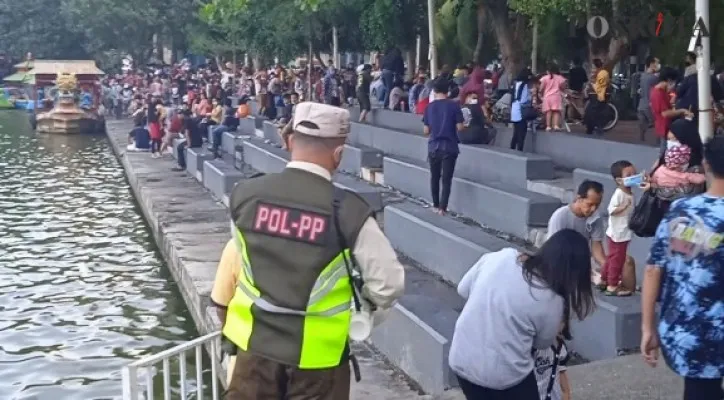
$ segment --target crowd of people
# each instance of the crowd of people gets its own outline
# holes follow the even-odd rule
[[[467,399],[572,399],[566,371],[566,341],[571,339],[571,319],[585,319],[595,308],[594,290],[615,297],[631,296],[636,290],[635,265],[626,251],[634,233],[630,222],[637,208],[632,188],[640,185],[657,202],[659,221],[643,283],[643,317],[641,349],[646,362],[655,366],[660,348],[669,366],[685,378],[685,400],[720,400],[724,358],[721,306],[724,280],[721,268],[724,214],[724,137],[719,136],[704,145],[699,137],[693,103],[691,75],[686,75],[677,95],[672,96],[679,75],[673,68],[660,68],[657,58],[651,57],[641,78],[641,100],[650,106],[640,110],[643,135],[651,122],[662,144],[651,174],[637,173],[644,168],[624,159],[611,164],[611,178],[617,186],[607,207],[607,222],[595,217],[603,199],[603,184],[586,180],[577,189],[575,201],[555,211],[548,224],[548,239],[535,254],[525,254],[511,248],[484,255],[462,278],[457,291],[467,301],[456,324],[450,351],[450,364]],[[360,120],[364,123],[375,95],[384,108],[420,113],[428,144],[433,208],[438,214],[446,214],[460,143],[489,143],[495,139],[485,98],[510,95],[510,119],[515,129],[510,148],[522,151],[531,122],[543,115],[546,131],[561,128],[563,95],[569,88],[592,91],[586,121],[588,134],[600,133],[601,125],[596,119],[597,106],[605,103],[609,76],[599,60],[592,61],[597,68],[590,75],[577,64],[566,79],[554,63],[548,66],[546,75],[539,77],[526,68],[507,83],[503,70],[487,71],[480,67],[462,66],[455,71],[445,68],[440,76],[431,81],[424,70],[417,71],[411,86],[401,81],[404,69],[399,52],[391,51],[381,60],[379,68],[369,64],[337,71],[334,66],[309,73],[279,66],[254,74],[242,67],[236,76],[230,67],[193,69],[184,64],[147,71],[128,71],[104,82],[104,101],[110,114],[132,116],[136,125],[129,138],[129,150],[150,150],[154,158],[165,155],[175,138],[184,137],[178,151],[178,170],[185,169],[184,147],[201,147],[206,140],[218,156],[221,134],[238,126],[240,118],[250,116],[249,99],[255,97],[261,115],[291,128],[294,137],[282,136],[286,144],[294,142],[295,161],[286,169],[327,177],[338,165],[349,124],[349,113],[341,108],[356,103],[361,107]],[[395,293],[367,300],[380,309],[388,308],[401,292],[401,268],[390,248],[385,254],[392,269],[372,279],[395,287]],[[212,299],[225,310],[240,306],[234,303],[237,281],[218,277]],[[269,348],[262,346],[248,354],[239,346],[245,368],[261,369]],[[239,271],[237,247],[232,242],[223,253],[221,269]],[[600,279],[592,286],[592,260],[601,267]],[[231,376],[239,382],[252,378],[238,367]],[[372,263],[364,249],[354,250],[361,263]],[[661,299],[660,322],[654,318],[657,299]],[[265,242],[254,243],[251,250],[264,252]],[[387,249],[390,245],[376,236],[375,243]],[[225,328],[225,334],[238,339],[238,333]],[[238,99],[238,106],[232,107],[232,98]],[[300,202],[305,195],[288,201]],[[341,130],[328,124],[342,124]],[[246,222],[236,228],[246,230]],[[308,179],[316,185],[323,181]]]

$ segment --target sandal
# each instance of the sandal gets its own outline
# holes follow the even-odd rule
[[[606,296],[619,297],[627,297],[632,296],[633,292],[622,288],[620,287],[615,288],[617,289],[612,290],[608,290],[608,288],[602,293]]]
[[[594,285],[596,289],[597,289],[602,292],[605,292],[607,289],[607,284],[605,283],[601,283]]]

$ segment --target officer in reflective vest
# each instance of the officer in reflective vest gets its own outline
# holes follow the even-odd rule
[[[211,297],[219,311],[224,336],[238,348],[226,398],[236,400],[274,400],[285,399],[346,400],[350,395],[349,331],[353,294],[349,269],[343,260],[355,258],[363,283],[361,295],[365,302],[383,311],[391,306],[404,290],[404,270],[391,246],[374,219],[370,206],[360,197],[350,192],[336,192],[330,178],[341,161],[345,140],[350,128],[350,116],[348,110],[321,104],[308,102],[297,105],[288,142],[292,160],[282,172],[245,180],[237,184],[230,198],[233,237],[223,251]]]

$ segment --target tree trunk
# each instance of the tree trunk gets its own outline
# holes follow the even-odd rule
[[[316,46],[315,45],[314,52],[314,58],[318,61],[320,65],[323,69],[327,69],[327,66],[322,59],[321,56],[320,52]]]
[[[631,39],[626,32],[617,28],[617,23],[610,24],[611,32],[605,37],[601,39],[596,39],[589,36],[589,56],[591,60],[596,59],[600,59],[603,63],[605,69],[611,71],[619,61],[629,53],[630,47]],[[611,12],[612,14],[611,21],[621,21],[621,16],[619,4],[619,0],[611,0]],[[589,0],[587,13],[589,18],[593,15],[591,9]]]
[[[482,55],[483,50],[485,33],[487,25],[486,11],[482,1],[478,1],[476,15],[477,13],[477,39],[476,46],[474,50],[473,57],[474,62],[478,64],[483,65],[483,53]]]
[[[514,78],[525,65],[524,58],[524,47],[522,38],[525,36],[525,19],[520,15],[516,14],[515,19],[511,21],[510,11],[506,0],[477,0],[486,8],[488,16],[492,24],[498,43],[502,58],[502,62],[506,70]]]

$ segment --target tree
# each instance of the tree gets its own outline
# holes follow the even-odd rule
[[[62,12],[64,6],[56,0],[36,0],[27,2],[8,0],[0,0],[0,49],[8,53],[12,58],[19,59],[25,56],[26,52],[32,52],[36,58],[54,59],[52,58],[78,59],[86,58],[90,55],[81,44],[85,41],[85,36],[74,31]]]

